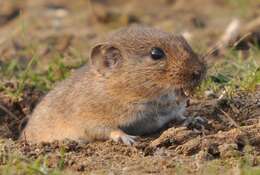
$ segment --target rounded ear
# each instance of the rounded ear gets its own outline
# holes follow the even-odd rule
[[[122,60],[122,55],[120,49],[114,45],[108,43],[97,44],[91,51],[90,58],[90,64],[97,68],[99,70],[103,70],[112,69],[117,67],[121,64]]]

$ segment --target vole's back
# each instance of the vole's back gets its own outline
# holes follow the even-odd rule
[[[40,141],[57,140],[66,138],[77,139],[80,132],[78,132],[80,125],[77,124],[77,120],[73,114],[78,98],[81,94],[80,93],[81,86],[85,86],[84,89],[85,91],[89,87],[84,84],[90,84],[88,79],[82,80],[82,79],[87,73],[89,68],[86,66],[75,71],[71,77],[63,81],[58,83],[56,87],[46,95],[40,103],[39,103],[30,117],[27,125],[23,133],[24,137],[28,140],[32,140],[36,142]]]

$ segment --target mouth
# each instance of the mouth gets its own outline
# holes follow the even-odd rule
[[[183,79],[177,83],[173,83],[175,87],[173,88],[180,92],[180,95],[183,97],[190,97],[194,94],[196,89],[197,89],[198,85],[199,87],[204,77],[204,72],[202,72],[198,77],[190,79]],[[171,86],[173,86],[172,84]]]
[[[189,97],[193,95],[196,88],[194,87],[184,87],[180,89],[183,96],[185,97]]]
[[[173,88],[176,93],[177,91],[178,96],[181,97],[187,98],[192,96],[193,95],[195,90],[197,86],[193,86],[191,84],[187,85],[180,85],[176,87],[176,84],[174,88]]]
[[[198,78],[194,79],[188,84],[187,83],[185,87],[185,85],[181,88],[184,94],[188,97],[193,95],[198,86],[200,86],[201,83],[204,77],[204,73],[202,74],[200,74],[200,76]]]
[[[191,95],[190,91],[184,90],[183,89],[183,94],[187,97],[189,97]]]
[[[182,93],[185,97],[189,97],[193,94],[191,90],[184,89],[180,90],[182,91]]]

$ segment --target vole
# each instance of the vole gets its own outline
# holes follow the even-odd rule
[[[132,144],[136,136],[146,135],[157,131],[174,119],[183,118],[187,99],[186,92],[190,92],[200,83],[204,76],[206,71],[206,65],[191,48],[183,37],[162,31],[151,27],[143,26],[133,26],[120,29],[114,32],[101,42],[92,48],[89,59],[89,63],[75,71],[69,78],[59,83],[54,89],[49,92],[37,106],[30,117],[27,125],[21,134],[21,138],[33,143],[42,142],[48,142],[66,139],[89,141],[111,139],[115,141],[120,141],[126,144]]]

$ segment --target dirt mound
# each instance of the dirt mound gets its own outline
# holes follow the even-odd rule
[[[19,98],[8,96],[0,91],[0,138],[8,138],[17,139],[20,133],[27,121],[27,116],[31,113],[33,109],[41,98],[40,98],[43,94],[44,93],[32,87],[27,86],[24,90],[21,97]],[[17,89],[17,88],[16,84],[8,82],[9,83],[5,83],[4,87],[2,88],[9,89],[9,91],[14,93]]]
[[[41,156],[47,157],[48,161],[48,167],[57,167],[62,165],[65,168],[76,171],[114,172],[123,173],[157,173],[162,172],[169,173],[174,172],[179,163],[187,162],[192,167],[197,168],[196,162],[201,161],[233,157],[245,154],[245,146],[250,145],[253,149],[256,155],[260,156],[260,148],[259,97],[259,93],[253,94],[241,94],[231,99],[210,99],[202,101],[192,100],[186,115],[190,117],[200,116],[208,121],[204,128],[197,129],[184,127],[173,123],[169,124],[169,128],[160,134],[144,138],[140,138],[134,146],[128,146],[110,141],[91,143],[79,143],[71,141],[35,144],[29,144],[24,141],[20,142],[12,142],[8,141],[4,146],[10,150],[19,150],[19,153],[32,159],[36,159]],[[6,111],[1,108],[1,121],[0,125],[1,131],[1,137],[7,137],[16,138],[19,134],[18,126],[24,123],[25,116],[30,113],[35,105],[42,95],[42,93],[28,87],[19,101],[14,101],[4,96],[0,97],[1,106],[5,106],[10,111]],[[196,156],[196,161],[192,161],[190,156]],[[17,115],[17,118],[12,118]],[[5,86],[12,86],[8,84]]]

